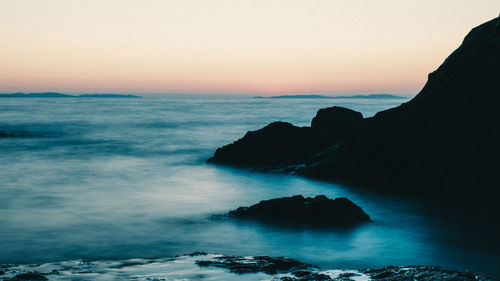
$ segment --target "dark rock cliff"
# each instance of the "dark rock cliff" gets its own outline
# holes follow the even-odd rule
[[[319,122],[318,118],[332,109],[320,110],[311,127],[303,128],[293,127],[290,123],[284,133],[273,129],[275,122],[262,130],[248,133],[243,139],[217,150],[211,162],[252,167],[294,165],[293,171],[308,176],[325,179],[346,181],[378,190],[435,198],[467,197],[473,195],[483,198],[494,198],[500,194],[500,25],[497,18],[475,28],[468,34],[459,48],[451,54],[437,70],[429,74],[428,82],[414,99],[395,108],[377,113],[374,117],[361,119],[359,115],[337,109],[337,113],[344,112],[331,120],[324,118]]]
[[[500,33],[497,28],[498,18],[472,29],[460,47],[448,57],[438,69],[430,74],[428,81],[420,93],[412,100],[398,107],[380,112],[373,117],[365,119],[360,126],[341,141],[336,149],[316,156],[300,172],[307,175],[332,179],[340,179],[368,184],[395,191],[417,193],[424,191],[439,195],[453,196],[454,194],[471,193],[497,194],[499,185],[500,159],[500,92]]]

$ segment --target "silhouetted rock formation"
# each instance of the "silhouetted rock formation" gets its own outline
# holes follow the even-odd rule
[[[249,219],[281,224],[304,226],[318,226],[322,227],[335,226],[346,226],[364,222],[370,221],[370,218],[362,209],[347,198],[342,198],[330,199],[323,195],[319,195],[313,198],[305,198],[301,195],[297,195],[292,197],[286,197],[262,201],[249,207],[241,207],[235,210],[230,211],[228,215],[232,217]]]
[[[301,174],[322,179],[347,181],[381,190],[421,196],[427,198],[451,198],[458,195],[475,196],[486,199],[499,195],[500,173],[500,33],[496,31],[500,19],[496,18],[475,28],[468,34],[459,48],[450,55],[438,69],[430,74],[428,81],[422,90],[414,99],[395,108],[380,112],[373,117],[364,119],[335,139],[324,140],[319,147],[312,135],[298,145],[280,147],[278,142],[274,147],[267,148],[265,155],[266,165],[286,154],[292,155],[300,154],[294,171]],[[247,149],[254,150],[270,139],[263,133],[260,138],[255,139],[250,147],[240,140],[237,149],[224,148],[224,158],[232,161],[214,161],[221,156],[218,149],[212,161],[238,165],[240,154]],[[252,160],[243,163],[248,166],[260,167],[259,153],[251,154]],[[311,145],[304,150],[301,145],[307,142]],[[291,132],[284,139],[293,137]],[[331,129],[339,126],[331,124]],[[301,163],[299,159],[307,159]]]
[[[448,57],[438,69],[429,75],[429,80],[419,94],[412,100],[398,107],[377,113],[375,117],[365,119],[360,126],[351,132],[335,149],[314,157],[306,168],[301,169],[301,173],[312,176],[330,179],[339,179],[374,185],[388,190],[409,193],[421,193],[425,190],[425,197],[431,194],[449,197],[459,193],[482,193],[486,195],[498,193],[500,160],[500,109],[500,44],[500,34],[494,33],[493,28],[499,20],[495,19],[475,28],[469,33],[460,47]]]
[[[327,147],[338,139],[330,134],[307,127],[298,127],[286,122],[274,122],[259,130],[249,132],[241,139],[231,144],[218,149],[215,153],[215,155],[207,161],[222,164],[228,164],[240,166],[261,167],[279,167],[301,163],[309,159],[313,154],[318,152]]]
[[[341,107],[335,106],[328,108],[320,109],[312,120],[311,125],[312,128],[322,129],[339,132],[343,130],[349,129],[359,124],[363,118],[362,113]]]
[[[274,122],[259,130],[254,131],[250,131],[241,139],[233,143],[217,149],[213,157],[208,160],[210,162],[240,166],[253,167],[264,167],[279,168],[306,162],[315,154],[327,148],[340,139],[347,129],[351,129],[357,122],[356,118],[362,118],[361,113],[340,107],[334,107],[319,114],[313,127],[298,127],[286,122]],[[333,120],[339,129],[332,129],[326,124],[328,120]]]

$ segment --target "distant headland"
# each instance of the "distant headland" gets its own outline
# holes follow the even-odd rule
[[[42,93],[18,93],[0,94],[0,98],[143,98],[140,96],[133,95],[113,94],[90,94],[72,95],[55,92],[44,92]]]
[[[395,95],[387,94],[371,94],[369,95],[364,95],[342,96],[337,96],[315,95],[283,95],[266,97],[260,96],[256,96],[253,98],[276,98],[297,99],[319,98],[336,99],[407,99],[408,97],[399,96]]]

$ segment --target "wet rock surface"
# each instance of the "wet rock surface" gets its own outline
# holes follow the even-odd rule
[[[11,278],[3,279],[6,281],[28,281],[43,280],[47,280],[49,279],[42,274],[37,272],[33,272],[29,271],[31,272],[22,273],[18,274]]]
[[[347,198],[342,198],[330,199],[323,195],[319,195],[313,198],[309,197],[305,198],[301,195],[279,198],[268,200],[264,200],[256,204],[249,207],[241,207],[228,213],[229,217],[255,220],[277,224],[290,225],[324,227],[347,226],[370,221],[370,218],[362,209]]]
[[[389,281],[407,281],[405,280],[412,281],[416,280],[423,281],[452,281],[487,280],[493,280],[493,279],[483,274],[467,271],[448,270],[440,267],[430,266],[390,266],[378,269],[369,269],[362,271],[370,276],[372,280]]]
[[[223,256],[210,260],[195,261],[197,265],[204,267],[210,267],[225,268],[231,272],[239,274],[263,272],[269,274],[287,274],[284,276],[276,276],[271,280],[294,281],[335,280],[342,280],[346,281],[359,280],[396,281],[461,281],[492,281],[493,279],[483,274],[474,272],[451,270],[433,266],[388,266],[383,268],[373,269],[343,271],[329,270],[323,270],[316,266],[295,260],[282,257],[270,257],[266,256],[250,257],[228,256]]]
[[[204,260],[196,261],[196,264],[200,266],[205,266],[218,267],[227,269],[231,272],[240,274],[245,273],[263,272],[269,274],[275,274],[283,272],[294,272],[298,271],[303,272],[309,268],[313,267],[312,265],[301,262],[297,260],[280,257],[259,256],[251,257],[227,256],[222,256],[211,260]]]

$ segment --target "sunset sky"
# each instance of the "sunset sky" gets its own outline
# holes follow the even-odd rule
[[[94,92],[137,93],[252,93],[264,95],[309,93],[326,94],[388,93],[413,95],[423,86],[429,72],[433,71],[459,44],[471,28],[497,16],[500,11],[500,0],[465,1],[455,0],[312,0],[308,1],[282,0],[198,0],[105,0],[0,0],[0,92],[25,92],[56,91],[70,93]]]

